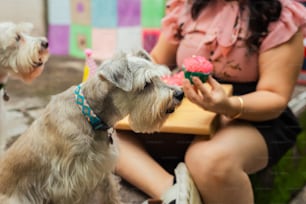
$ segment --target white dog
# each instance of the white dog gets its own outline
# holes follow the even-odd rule
[[[49,55],[48,52],[48,40],[44,37],[33,37],[29,35],[29,33],[33,27],[33,25],[29,23],[24,23],[16,24],[9,22],[0,23],[0,149],[4,144],[4,126],[3,122],[5,121],[4,117],[5,113],[3,104],[3,100],[8,100],[5,90],[5,85],[7,81],[9,76],[16,77],[26,82],[30,82],[41,74],[43,70],[45,62],[47,61]]]
[[[72,87],[64,92],[53,97],[45,110],[37,120],[33,122],[29,129],[12,144],[0,159],[0,204],[89,204],[95,193],[100,189],[102,197],[100,201],[104,204],[116,204],[120,203],[112,173],[115,166],[117,154],[116,142],[111,131],[116,122],[129,114],[130,124],[135,131],[151,133],[158,130],[169,115],[181,101],[184,95],[181,89],[167,85],[159,77],[170,71],[166,68],[153,63],[145,52],[141,51],[134,54],[121,54],[104,62],[99,69],[98,73],[86,82],[76,87]]]

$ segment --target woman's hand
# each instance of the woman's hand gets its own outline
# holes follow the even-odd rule
[[[183,89],[186,97],[192,102],[196,104],[206,110],[218,113],[223,114],[227,113],[227,108],[228,110],[231,106],[229,98],[223,88],[213,77],[209,76],[207,83],[211,86],[209,87],[205,85],[204,85],[198,77],[193,77],[192,80],[194,84],[195,85],[191,85],[191,83],[186,78],[183,82]]]

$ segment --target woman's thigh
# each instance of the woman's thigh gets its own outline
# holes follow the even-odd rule
[[[220,128],[212,135],[210,141],[204,138],[198,137],[193,141],[189,148],[187,152],[187,157],[199,157],[193,159],[205,162],[205,160],[209,161],[210,157],[219,157],[224,160],[228,162],[236,162],[232,165],[238,165],[244,171],[249,174],[255,172],[264,168],[268,163],[268,151],[267,146],[264,139],[260,133],[256,128],[245,122],[239,121],[236,121],[225,124]]]

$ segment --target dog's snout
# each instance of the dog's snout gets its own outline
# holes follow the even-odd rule
[[[174,91],[174,96],[177,100],[181,101],[184,97],[184,92],[180,90],[178,91]]]
[[[43,40],[41,43],[41,47],[45,48],[46,49],[47,49],[49,45],[48,42],[48,41]]]

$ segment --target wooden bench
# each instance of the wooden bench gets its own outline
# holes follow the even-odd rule
[[[176,109],[174,113],[170,114],[168,118],[165,122],[160,130],[161,133],[189,134],[192,135],[201,135],[206,137],[210,134],[211,130],[211,125],[213,120],[216,115],[215,113],[204,110],[188,100],[187,98],[184,98],[181,103]],[[128,117],[125,118],[118,122],[115,127],[120,130],[131,130],[128,121]],[[222,85],[227,95],[232,95],[232,85]]]

